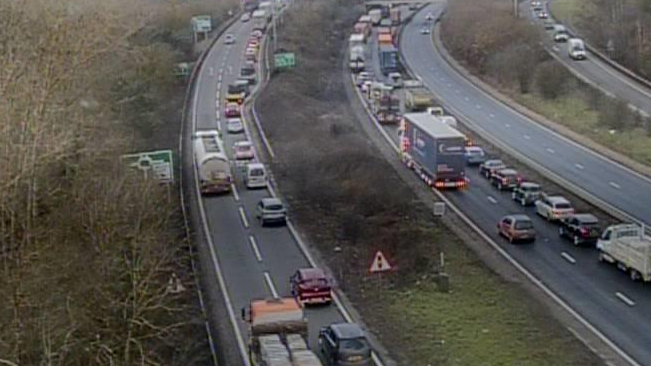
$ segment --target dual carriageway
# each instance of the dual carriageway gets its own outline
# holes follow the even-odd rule
[[[472,129],[551,178],[565,183],[572,189],[582,190],[585,196],[596,200],[642,222],[651,222],[651,180],[591,151],[540,125],[495,99],[471,83],[448,64],[434,45],[430,37],[419,34],[427,12],[439,14],[443,8],[443,3],[435,3],[420,11],[403,30],[400,42],[400,50],[409,69],[443,102],[443,106],[457,116]],[[273,296],[289,296],[288,278],[296,269],[315,265],[314,261],[292,226],[284,227],[262,228],[253,217],[254,207],[261,198],[276,194],[273,190],[246,190],[242,184],[242,170],[234,166],[235,185],[231,195],[203,197],[195,193],[199,217],[192,217],[200,222],[206,237],[219,288],[203,291],[223,291],[229,314],[233,337],[237,342],[241,364],[248,364],[245,349],[246,326],[239,319],[239,309],[247,305],[251,299]],[[595,251],[585,248],[576,248],[559,238],[555,227],[534,218],[539,237],[536,244],[529,246],[499,245],[591,325],[626,356],[633,365],[651,364],[651,312],[651,293],[647,287],[633,282],[617,271],[598,264]],[[239,69],[244,63],[245,42],[252,30],[252,23],[235,22],[228,30],[238,40],[231,46],[219,41],[208,53],[196,79],[191,111],[192,131],[217,128],[217,123],[226,132],[223,108],[227,86],[238,78]],[[495,224],[502,215],[524,210],[505,194],[498,193],[472,169],[467,169],[472,187],[464,192],[449,192],[444,195],[494,241],[503,244],[495,232]],[[350,320],[350,316],[339,303],[335,306],[307,309],[307,315],[310,320],[310,343],[314,348],[319,328],[330,323]],[[233,143],[246,137],[224,133],[224,145],[229,154]],[[632,81],[620,81],[613,94],[622,88],[631,93],[641,86],[625,88]],[[642,109],[651,102],[651,97],[630,102]],[[393,127],[382,127],[397,143],[397,133]],[[632,304],[621,301],[618,293],[631,300]],[[252,125],[248,123],[246,136],[250,139]]]

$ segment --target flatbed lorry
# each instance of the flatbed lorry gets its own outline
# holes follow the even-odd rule
[[[254,366],[322,366],[321,360],[309,349],[308,340],[308,322],[304,315],[303,309],[295,298],[279,298],[275,299],[266,299],[252,300],[247,308],[242,308],[242,318],[248,323],[249,351],[250,362]]]
[[[641,280],[645,282],[651,281],[651,237],[646,235],[643,227],[633,224],[620,224],[607,227],[597,242],[598,256],[599,261],[615,264],[621,270],[628,273],[633,281]]]
[[[465,188],[468,184],[468,180],[465,174],[464,163],[464,148],[466,140],[465,136],[454,128],[440,120],[440,117],[434,116],[428,113],[408,113],[403,116],[401,128],[401,138],[400,142],[402,158],[409,168],[413,169],[428,185],[439,189],[448,188]]]

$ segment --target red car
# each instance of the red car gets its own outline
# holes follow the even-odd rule
[[[227,103],[225,109],[225,116],[229,118],[235,117],[239,117],[241,116],[240,111],[240,107],[238,103]]]
[[[326,303],[332,302],[331,287],[330,282],[323,270],[316,268],[303,268],[297,270],[290,278],[290,283],[292,295],[303,305],[307,304]]]

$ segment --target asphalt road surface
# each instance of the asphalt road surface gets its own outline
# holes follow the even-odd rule
[[[644,177],[557,134],[500,103],[472,84],[447,64],[434,47],[430,35],[420,35],[419,30],[428,24],[424,16],[429,12],[437,12],[436,5],[430,5],[416,15],[412,22],[406,25],[400,46],[403,56],[416,75],[422,78],[423,83],[442,99],[446,108],[463,119],[472,122],[470,127],[485,136],[489,136],[514,150],[520,155],[547,169],[588,193],[636,219],[647,224],[651,224],[651,179]]]
[[[238,318],[237,325],[246,345],[247,325],[239,319],[240,309],[248,304],[251,299],[271,297],[277,293],[281,297],[290,296],[289,278],[296,269],[310,266],[290,232],[285,226],[262,227],[255,218],[254,209],[259,200],[271,196],[268,190],[247,190],[243,184],[243,165],[232,164],[236,192],[227,195],[202,197],[207,224],[226,285],[226,290],[232,303],[232,310]],[[196,86],[193,112],[196,117],[196,130],[213,130],[221,123],[224,147],[232,160],[232,146],[234,142],[247,139],[247,134],[227,134],[223,111],[228,84],[235,81],[244,62],[244,52],[247,40],[252,30],[252,21],[244,23],[238,21],[226,32],[234,35],[237,41],[232,45],[225,45],[222,37],[208,55],[198,75]],[[306,314],[309,321],[310,345],[316,351],[319,327],[345,320],[335,306],[331,306],[308,308]],[[228,319],[218,319],[221,327],[230,327]],[[245,364],[243,359],[237,364]],[[216,290],[209,288],[203,290],[210,291]]]
[[[641,84],[602,61],[598,57],[587,50],[587,59],[579,61],[572,60],[568,54],[567,43],[557,43],[553,41],[553,31],[547,31],[549,37],[543,40],[545,47],[558,56],[565,65],[576,73],[595,84],[610,95],[627,102],[640,110],[643,115],[648,117],[651,113],[651,90],[647,87]],[[527,16],[535,23],[543,28],[543,20],[538,19],[537,13],[530,7],[530,2],[522,2],[520,7],[523,13]],[[546,1],[543,6],[548,9],[548,4]]]
[[[471,184],[467,190],[446,192],[446,196],[486,233],[504,248],[507,252],[612,341],[640,364],[651,365],[651,315],[648,311],[651,307],[651,288],[646,284],[632,282],[629,277],[612,266],[598,263],[596,249],[585,247],[575,247],[568,240],[559,238],[557,226],[537,216],[532,207],[524,208],[512,200],[508,191],[500,192],[479,175],[477,167],[468,167],[466,171]],[[432,47],[429,35],[420,35],[419,30],[424,26],[432,26],[423,19],[428,11],[437,12],[440,8],[430,7],[416,16],[413,22],[407,25],[401,40],[403,55],[428,87],[443,97],[446,104],[474,112],[477,104],[483,106],[479,113],[466,113],[476,118],[483,128],[501,133],[504,122],[511,124],[510,129],[521,129],[520,133],[526,133],[533,137],[524,141],[526,146],[533,151],[545,151],[554,135],[533,125],[511,111],[469,86],[468,82],[449,68]],[[533,221],[539,236],[534,244],[511,245],[497,234],[496,225],[501,217],[512,213],[526,213]],[[385,130],[397,145],[398,139],[396,126],[383,126]],[[577,148],[556,137],[559,151],[564,145],[568,150]],[[501,116],[501,123],[495,122],[496,118],[486,118],[486,112]],[[555,162],[548,155],[556,155],[547,152],[540,155],[542,160]],[[375,75],[380,73],[378,62],[372,62],[368,65],[373,66]],[[370,39],[368,52],[373,53],[377,43]],[[627,304],[623,299],[630,300],[634,305]],[[557,161],[563,163],[562,154]],[[608,163],[595,158],[595,162]]]

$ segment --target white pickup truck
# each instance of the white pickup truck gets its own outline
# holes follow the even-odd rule
[[[598,239],[597,248],[599,251],[599,261],[616,264],[619,269],[628,273],[633,281],[642,280],[646,282],[651,281],[651,237],[645,235],[643,227],[632,224],[621,224],[610,226],[604,230],[602,236]]]

